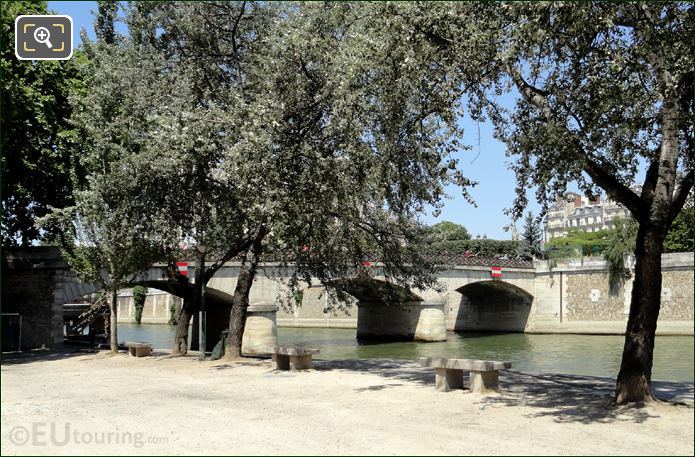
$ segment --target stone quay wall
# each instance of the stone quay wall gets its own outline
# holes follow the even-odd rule
[[[526,331],[545,333],[567,333],[620,334],[624,333],[628,317],[634,278],[634,259],[630,258],[626,263],[628,273],[617,290],[610,291],[607,264],[602,258],[569,259],[553,267],[546,261],[536,263],[536,292]],[[693,253],[674,253],[662,255],[662,282],[661,309],[657,326],[657,334],[692,335],[694,322],[693,267]]]
[[[181,298],[157,289],[148,289],[143,308],[141,323],[148,324],[168,324],[172,315],[172,311],[176,313],[182,302]],[[120,323],[135,323],[135,307],[133,298],[132,289],[125,289],[119,293],[118,300],[118,310],[117,321]]]

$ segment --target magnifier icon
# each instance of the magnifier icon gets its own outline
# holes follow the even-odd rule
[[[34,32],[33,35],[36,41],[43,44],[46,44],[49,49],[53,47],[50,41],[50,33],[47,28],[43,27],[37,27]]]

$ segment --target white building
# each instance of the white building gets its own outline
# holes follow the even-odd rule
[[[568,193],[565,199],[557,197],[555,204],[549,208],[545,226],[545,240],[548,241],[556,237],[565,236],[569,228],[575,228],[585,231],[592,232],[612,228],[616,219],[627,219],[630,215],[629,211],[622,205],[607,198],[593,200],[576,193]]]

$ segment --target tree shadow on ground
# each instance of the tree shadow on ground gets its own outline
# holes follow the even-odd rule
[[[654,410],[643,405],[625,406],[616,406],[612,404],[612,385],[608,388],[607,378],[585,377],[573,377],[550,375],[534,375],[520,372],[506,371],[501,375],[500,386],[500,394],[486,397],[483,403],[493,406],[504,406],[508,407],[523,406],[534,408],[533,412],[526,414],[528,418],[543,417],[550,417],[557,423],[577,422],[585,424],[596,423],[608,423],[618,421],[626,421],[641,423],[660,416]]]
[[[55,361],[74,357],[83,356],[89,354],[98,354],[100,350],[81,347],[73,347],[67,346],[61,349],[40,349],[20,352],[2,353],[1,365],[17,365],[31,363]]]
[[[215,361],[218,362],[222,362],[212,366],[211,365],[210,369],[220,371],[220,370],[231,369],[244,366],[253,366],[255,367],[267,365],[261,361],[250,360],[252,361],[235,360],[230,362],[224,361]]]
[[[423,369],[415,362],[408,360],[380,359],[353,359],[349,360],[315,360],[313,364],[314,368],[318,371],[327,371],[340,370],[360,372],[375,374],[393,380],[403,381],[425,385],[430,385],[434,386],[434,371],[430,369]]]
[[[465,391],[455,391],[444,393],[435,392],[439,395],[471,395],[478,399],[481,408],[492,407],[507,407],[526,406],[534,409],[525,417],[551,417],[554,421],[562,423],[575,422],[586,424],[625,421],[640,423],[659,416],[658,410],[644,405],[628,406],[616,406],[612,404],[613,392],[615,384],[614,379],[602,377],[547,374],[533,374],[503,369],[500,373],[500,393],[491,395],[478,395]],[[430,368],[422,368],[415,362],[407,360],[378,359],[366,360],[316,360],[313,367],[318,371],[341,370],[374,374],[395,382],[359,388],[355,391],[375,391],[399,387],[407,383],[430,387],[434,391],[434,370]],[[684,407],[693,408],[693,383],[686,382],[654,381],[653,390],[656,397],[675,407]]]
[[[391,383],[393,384],[376,385],[360,388],[353,389],[357,392],[378,391],[379,391],[394,387],[399,387],[404,385],[401,383]]]

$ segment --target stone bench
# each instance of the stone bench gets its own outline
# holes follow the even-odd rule
[[[125,342],[123,346],[128,347],[129,355],[136,357],[143,357],[150,356],[152,351],[152,346],[150,343],[142,342]]]
[[[312,367],[312,355],[320,352],[320,349],[307,348],[299,346],[275,346],[273,351],[272,358],[275,361],[277,370],[289,370],[293,371],[311,369]]]
[[[499,370],[511,368],[511,362],[489,361],[465,359],[441,358],[434,358],[420,357],[420,363],[422,367],[430,367],[435,369],[435,384],[438,391],[448,391],[454,389],[463,389],[464,385],[463,376],[465,371],[470,372],[470,391],[474,393],[489,393],[498,391],[498,382]]]

